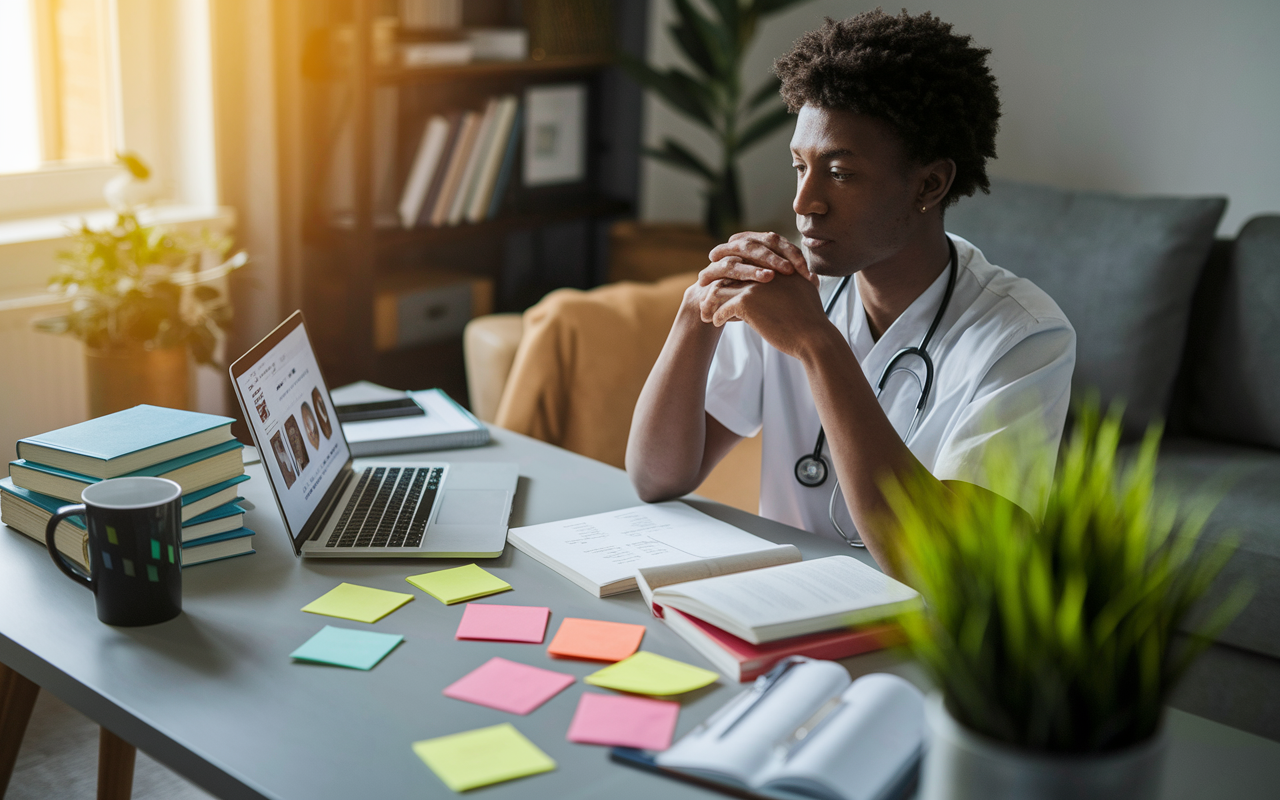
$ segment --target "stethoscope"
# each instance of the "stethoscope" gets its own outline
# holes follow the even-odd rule
[[[895,353],[883,369],[877,382],[876,395],[878,400],[889,378],[895,373],[903,372],[915,379],[921,391],[912,420],[903,438],[904,443],[909,440],[927,404],[934,378],[934,363],[926,350],[948,308],[958,273],[958,256],[953,242],[948,238],[950,259],[948,280],[943,298],[930,326],[918,345],[905,347]],[[814,450],[797,461],[794,469],[796,480],[805,487],[816,488],[826,482],[830,467],[822,453],[825,443],[825,429],[820,428]],[[866,547],[860,537],[852,538],[842,529],[835,517],[835,506],[840,487],[837,479],[830,498],[828,510],[830,521],[842,538],[852,547]],[[918,357],[925,365],[925,376],[923,383],[914,371],[898,365],[901,360],[911,356]],[[845,276],[828,302],[823,312],[829,318],[836,303],[848,285],[852,276]]]

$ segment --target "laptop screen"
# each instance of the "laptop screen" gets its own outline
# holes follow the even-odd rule
[[[349,459],[349,451],[299,312],[295,314],[231,368],[238,395],[261,451],[261,458],[291,532],[298,536]]]

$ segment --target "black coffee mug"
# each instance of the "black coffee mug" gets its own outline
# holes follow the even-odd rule
[[[69,577],[95,593],[98,617],[104,623],[117,626],[140,626],[165,622],[181,613],[181,487],[171,480],[149,477],[128,477],[105,480],[89,486],[82,493],[83,504],[61,507],[48,521],[45,541],[55,564]],[[55,548],[55,531],[61,520],[74,515],[84,516],[88,533],[89,572],[87,576],[74,569]]]

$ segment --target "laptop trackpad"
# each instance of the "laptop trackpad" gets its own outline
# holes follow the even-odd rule
[[[435,521],[439,524],[505,524],[506,504],[507,492],[499,490],[471,490],[458,489],[446,491],[442,499],[442,504]]]

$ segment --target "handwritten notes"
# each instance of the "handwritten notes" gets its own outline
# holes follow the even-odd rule
[[[406,581],[444,603],[448,605],[510,590],[511,585],[474,564],[425,573],[408,577]]]
[[[468,603],[454,638],[461,639],[521,642],[539,644],[543,641],[551,610],[546,607],[539,607]]]
[[[548,648],[548,653],[553,656],[604,661],[618,661],[631,655],[637,651],[645,633],[645,626],[641,625],[575,618],[565,618]]]
[[[583,693],[567,734],[567,740],[580,743],[628,747],[661,751],[670,747],[681,705],[675,702],[634,697]]]
[[[588,684],[630,693],[664,696],[680,694],[704,687],[718,680],[718,673],[690,665],[649,652],[639,652],[632,656],[602,669],[583,679]]]
[[[404,640],[404,636],[329,626],[325,627],[292,653],[291,657],[296,660],[333,665],[362,670],[370,670]]]
[[[495,657],[443,690],[445,696],[521,715],[528,714],[574,682],[574,676],[530,666]]]
[[[415,598],[412,594],[394,592],[346,583],[342,583],[321,597],[300,609],[305,612],[336,617],[360,622],[374,623]]]
[[[413,743],[413,750],[434,773],[453,791],[458,792],[556,769],[556,763],[508,722],[498,725]]]

